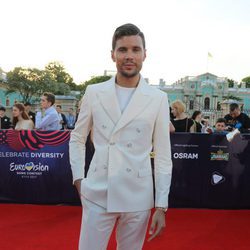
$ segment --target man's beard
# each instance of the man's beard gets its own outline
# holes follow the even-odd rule
[[[139,74],[142,67],[140,65],[136,65],[138,66],[133,70],[135,71],[129,72],[128,72],[124,70],[122,70],[119,72],[123,77],[128,78],[132,78],[138,75]]]
[[[132,78],[136,76],[136,74],[137,76],[139,72],[137,71],[131,72],[133,73],[129,73],[122,71],[120,72],[123,77],[128,78]]]

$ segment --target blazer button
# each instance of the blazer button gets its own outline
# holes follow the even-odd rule
[[[104,125],[102,125],[102,128],[104,129],[108,128]]]
[[[127,147],[131,148],[132,147],[132,143],[128,143],[127,146]]]
[[[115,145],[115,142],[110,142],[110,145]]]
[[[131,172],[131,169],[129,168],[126,169],[127,172]]]
[[[139,134],[141,131],[138,127],[136,130]]]

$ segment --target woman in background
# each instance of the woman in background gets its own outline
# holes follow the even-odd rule
[[[12,113],[13,115],[13,128],[16,130],[30,130],[34,129],[34,124],[33,122],[28,115],[25,110],[25,106],[21,103],[17,103],[13,105]]]
[[[185,113],[185,106],[183,102],[179,100],[175,100],[171,105],[172,112],[175,118],[171,120],[172,123],[175,128],[175,132],[194,132],[194,122],[191,118],[190,120]]]
[[[198,110],[194,111],[194,112],[192,116],[192,118],[195,123],[195,132],[201,133],[202,129],[202,127],[203,127],[201,123],[202,119],[202,115],[201,111]]]

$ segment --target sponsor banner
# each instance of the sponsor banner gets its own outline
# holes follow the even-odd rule
[[[250,162],[249,158],[250,152],[250,135],[248,134],[235,136],[233,140],[229,142],[224,135],[194,134],[183,134],[173,134],[171,137],[173,168],[172,180],[169,201],[170,207],[187,207],[210,208],[250,208]]]
[[[203,182],[202,173],[202,167],[201,162],[204,162],[206,158],[206,152],[204,142],[207,138],[207,134],[198,134],[198,136],[195,134],[178,133],[174,134],[171,134],[171,146],[173,166],[172,179],[169,198],[169,207],[200,207],[201,201],[201,187]]]

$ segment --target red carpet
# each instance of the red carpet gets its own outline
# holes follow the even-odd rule
[[[235,250],[250,250],[250,210],[200,210],[194,209],[190,210],[184,209],[170,209],[167,218],[167,228],[164,233],[160,237],[149,243],[145,242],[144,250]],[[24,205],[0,204],[0,250],[77,250],[78,238],[80,228],[81,208],[69,206],[46,206]],[[108,250],[115,250],[115,240],[113,235]]]

